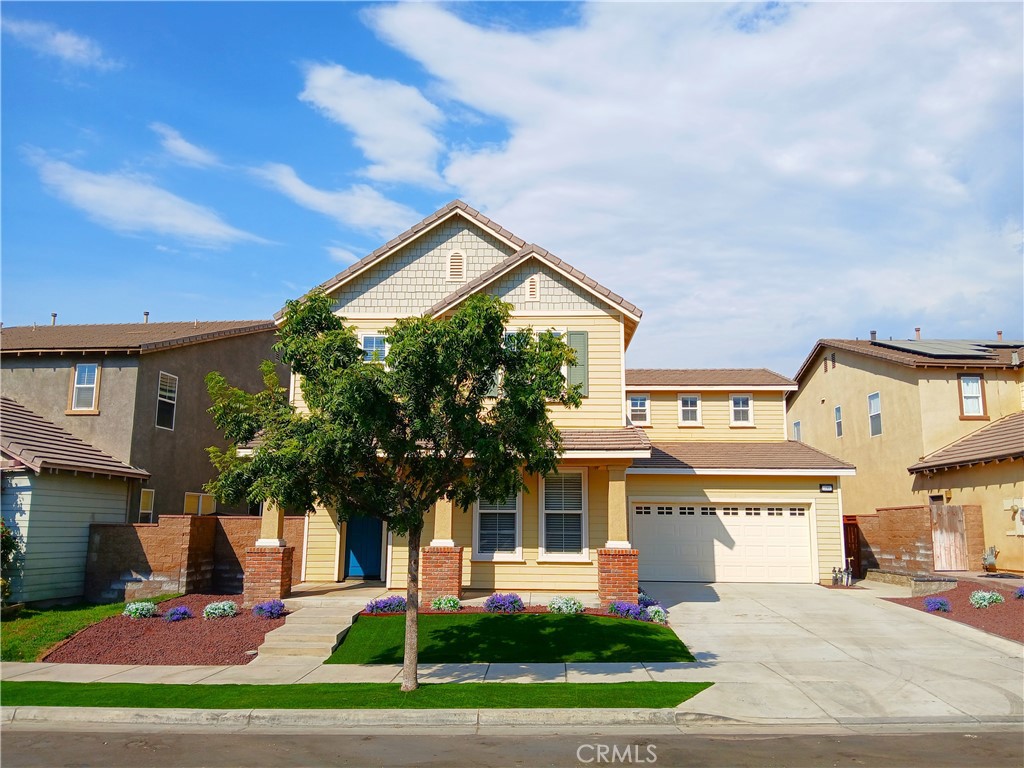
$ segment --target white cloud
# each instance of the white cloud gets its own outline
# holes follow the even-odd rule
[[[630,365],[776,365],[791,374],[815,337],[865,335],[870,327],[908,335],[915,325],[929,325],[935,333],[991,336],[997,324],[1021,336],[1019,302],[1022,274],[1019,250],[1005,238],[1005,227],[1019,231],[1022,202],[1020,125],[1022,84],[1021,6],[1010,4],[805,4],[772,15],[716,4],[584,4],[577,26],[524,33],[472,24],[438,5],[403,3],[374,8],[369,16],[380,37],[413,58],[433,77],[432,91],[503,123],[509,136],[502,144],[454,151],[442,173],[462,197],[526,239],[540,243],[647,310],[631,352]]]
[[[100,45],[91,39],[68,30],[63,30],[49,23],[3,18],[0,22],[3,30],[20,43],[41,54],[58,58],[71,65],[102,70],[111,70],[120,68],[121,64],[105,55]]]
[[[151,129],[161,137],[161,144],[165,151],[178,161],[186,165],[202,168],[216,166],[221,163],[215,154],[207,150],[192,144],[183,138],[179,132],[173,128],[159,122],[155,122],[150,125]]]
[[[337,246],[326,246],[325,248],[333,261],[347,265],[355,262],[358,257],[349,249]]]
[[[380,79],[352,72],[338,64],[316,64],[305,67],[305,88],[299,98],[316,108],[333,121],[344,126],[354,134],[354,142],[372,164],[364,172],[372,180],[413,184],[437,189],[445,186],[437,171],[437,163],[443,145],[434,132],[445,122],[442,112],[416,89],[391,80]]]
[[[406,229],[421,217],[412,209],[388,199],[370,186],[356,184],[345,190],[326,191],[314,187],[303,181],[289,165],[271,163],[251,170],[254,174],[303,207],[328,216],[345,226],[388,238]]]
[[[44,185],[56,196],[83,212],[97,223],[118,232],[137,234],[156,234],[168,236],[189,244],[202,247],[222,247],[238,242],[267,243],[263,239],[230,226],[213,210],[188,201],[161,188],[145,177],[120,173],[101,174],[82,170],[37,150],[28,150],[28,159],[36,168]]]

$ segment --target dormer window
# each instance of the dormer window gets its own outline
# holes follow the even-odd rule
[[[449,253],[448,264],[448,275],[447,280],[454,282],[463,282],[465,279],[465,255],[460,251],[453,251]]]

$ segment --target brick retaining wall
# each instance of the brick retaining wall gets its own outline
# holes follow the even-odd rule
[[[421,549],[420,567],[420,605],[427,607],[435,597],[451,595],[461,598],[463,553],[463,547],[426,547]]]
[[[605,607],[613,602],[621,601],[636,603],[638,599],[639,584],[638,573],[638,549],[598,549],[598,589],[600,603]]]
[[[926,574],[934,572],[934,562],[931,511],[927,505],[879,508],[876,516],[858,516],[857,520],[861,539],[861,558],[862,572],[872,569],[912,574]],[[979,505],[963,505],[966,544],[969,570],[978,570],[982,568],[981,557],[984,547],[984,538],[981,509]]]

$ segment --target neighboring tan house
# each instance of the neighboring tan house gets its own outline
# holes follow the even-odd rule
[[[4,524],[14,531],[22,546],[11,582],[13,602],[48,600],[82,596],[90,527],[91,523],[125,523],[131,499],[137,496],[139,483],[148,478],[148,473],[124,463],[72,435],[11,399],[0,396],[0,505]]]
[[[862,543],[871,549],[864,559],[867,564],[919,570],[980,570],[984,550],[993,546],[998,553],[995,564],[999,570],[1024,572],[1024,533],[1019,514],[1024,488],[1024,428],[1021,417],[1024,388],[1021,359],[1022,341],[914,340],[878,340],[873,332],[871,340],[820,339],[795,376],[800,389],[789,395],[788,421],[794,437],[857,466],[857,476],[844,483],[844,512],[859,519]]]
[[[213,369],[228,373],[234,385],[256,392],[263,387],[258,366],[262,360],[272,359],[276,325],[271,321],[190,321],[182,322],[6,327],[0,329],[0,361],[3,394],[123,463],[145,469],[151,476],[144,486],[135,490],[128,507],[128,522],[155,522],[161,514],[248,513],[246,507],[217,508],[213,497],[203,492],[203,485],[216,475],[205,449],[225,444],[207,411],[210,403],[203,378]]]
[[[576,351],[578,364],[566,370],[569,383],[582,385],[583,406],[574,410],[553,404],[550,414],[563,436],[565,449],[557,475],[524,477],[526,490],[510,498],[453,510],[450,502],[439,502],[425,523],[421,591],[426,596],[465,589],[593,591],[605,599],[636,599],[636,577],[652,580],[830,582],[832,569],[843,565],[840,477],[854,473],[853,466],[786,438],[784,396],[795,383],[770,371],[626,371],[624,356],[643,314],[636,306],[542,248],[527,243],[462,202],[454,201],[320,286],[335,300],[335,311],[355,327],[367,356],[386,355],[385,329],[404,316],[446,317],[473,293],[486,292],[513,304],[510,327],[558,331]],[[327,508],[309,516],[302,573],[306,582],[336,582],[351,578],[382,578],[390,588],[405,588],[408,553],[405,539],[387,534],[376,519],[340,522],[336,512]],[[434,573],[455,573],[454,582],[438,583]],[[277,540],[266,539],[268,557]],[[293,381],[297,408],[301,390]]]

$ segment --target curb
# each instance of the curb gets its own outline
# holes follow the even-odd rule
[[[188,725],[237,728],[259,727],[455,726],[485,726],[674,725],[678,723],[695,724],[739,724],[735,719],[668,709],[473,709],[457,710],[429,709],[281,710],[259,709],[221,710],[193,709],[148,709],[22,706],[18,707],[0,707],[0,723],[30,723],[114,725]]]

